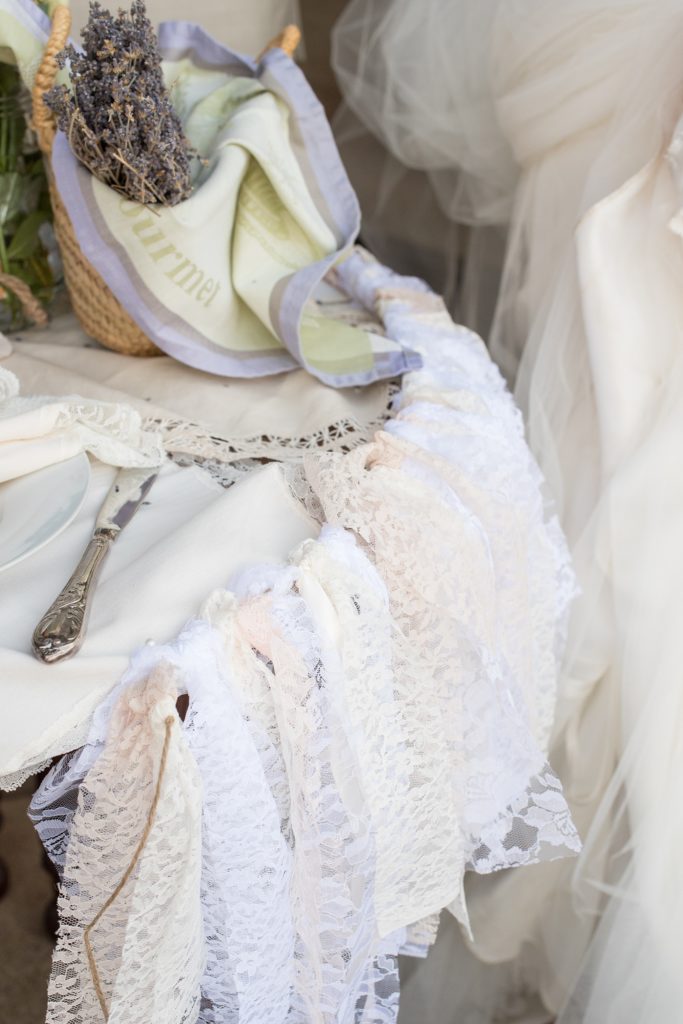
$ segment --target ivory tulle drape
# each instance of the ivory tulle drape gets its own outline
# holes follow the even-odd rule
[[[335,62],[348,107],[375,135],[368,152],[381,153],[377,203],[368,210],[369,237],[380,239],[384,259],[422,242],[441,267],[458,268],[461,309],[469,304],[468,282],[495,295],[491,351],[516,389],[531,445],[558,504],[583,591],[573,616],[551,759],[567,788],[575,818],[588,843],[577,867],[550,864],[495,880],[477,880],[470,902],[475,951],[485,961],[514,962],[563,1024],[644,1024],[679,1017],[683,987],[674,952],[683,942],[683,880],[678,855],[683,819],[672,787],[682,768],[679,622],[681,618],[681,473],[675,455],[681,436],[683,249],[680,224],[683,137],[676,123],[683,110],[683,3],[679,0],[575,0],[567,5],[528,0],[475,4],[442,0],[421,3],[354,0],[336,29]],[[413,207],[430,206],[437,241],[412,234],[410,217],[394,219],[385,196],[397,197],[407,182],[416,191]],[[364,198],[362,173],[353,161],[363,148],[361,135],[344,148],[344,156]],[[504,258],[499,268],[488,239],[497,223],[508,233]],[[463,224],[470,233],[470,251],[451,247],[463,238]]]

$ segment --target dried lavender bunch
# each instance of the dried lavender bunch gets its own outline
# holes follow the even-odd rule
[[[46,94],[45,101],[56,116],[59,128],[66,133],[73,153],[98,179],[131,199],[144,203],[176,204],[191,194],[190,160],[193,154],[185,137],[180,120],[173,108],[162,77],[161,60],[155,33],[142,0],[132,0],[130,13],[120,9],[116,17],[91,0],[89,19],[82,31],[83,53],[68,45],[57,58],[60,66],[70,65],[71,89],[57,85]]]

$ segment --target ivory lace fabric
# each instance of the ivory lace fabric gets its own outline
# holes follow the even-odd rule
[[[206,603],[173,643],[144,645],[94,717],[87,744],[52,768],[33,801],[32,817],[61,875],[60,930],[50,985],[49,1024],[139,1021],[276,1024],[377,1024],[396,1021],[399,1001],[397,954],[424,955],[436,932],[436,914],[446,906],[469,929],[463,881],[467,869],[485,873],[578,852],[579,840],[545,753],[554,704],[554,683],[574,581],[561,535],[543,497],[540,476],[527,450],[514,405],[478,338],[452,324],[441,302],[418,281],[401,279],[357,252],[338,271],[342,286],[378,310],[396,341],[407,334],[424,359],[424,369],[407,377],[387,428],[353,451],[308,453],[289,473],[292,487],[321,524],[320,534],[295,547],[286,561],[247,565]],[[183,722],[174,711],[179,694],[190,699]]]

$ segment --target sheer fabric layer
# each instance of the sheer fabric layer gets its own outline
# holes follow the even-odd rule
[[[681,658],[674,624],[680,604],[679,474],[672,454],[680,431],[681,134],[683,5],[677,0],[586,0],[560,5],[531,0],[478,5],[438,1],[420,5],[421,19],[404,3],[354,2],[338,29],[335,53],[347,102],[392,152],[376,190],[399,196],[402,182],[411,181],[415,209],[432,199],[451,220],[437,235],[449,247],[463,224],[474,227],[460,280],[490,281],[489,249],[480,243],[496,219],[509,236],[492,290],[497,300],[490,350],[510,381],[525,415],[529,441],[556,501],[583,592],[575,607],[559,690],[559,710],[551,750],[580,831],[589,838],[578,868],[560,863],[477,887],[469,906],[479,953],[485,960],[533,962],[529,976],[550,1009],[572,1024],[642,1024],[677,1016],[683,995],[671,951],[681,946],[680,871],[667,853],[676,849],[682,828],[666,796],[676,769],[681,714],[676,664]],[[479,199],[503,166],[500,147],[512,154],[517,168],[503,183],[499,209]],[[468,43],[469,62],[440,59],[448,18]],[[389,202],[370,217],[371,230],[392,246]],[[440,147],[421,146],[430,162],[418,183],[411,154],[434,131]],[[462,134],[473,92],[488,97],[468,135]],[[361,181],[364,144],[357,135],[352,149],[351,178]],[[425,244],[406,219],[398,219],[401,245]],[[472,175],[479,184],[465,195],[460,185]]]

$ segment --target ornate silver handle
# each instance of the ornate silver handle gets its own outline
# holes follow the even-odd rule
[[[39,622],[33,634],[32,644],[35,655],[44,662],[52,663],[76,654],[83,641],[93,586],[102,562],[119,530],[97,529],[93,535],[78,564],[68,582]]]

